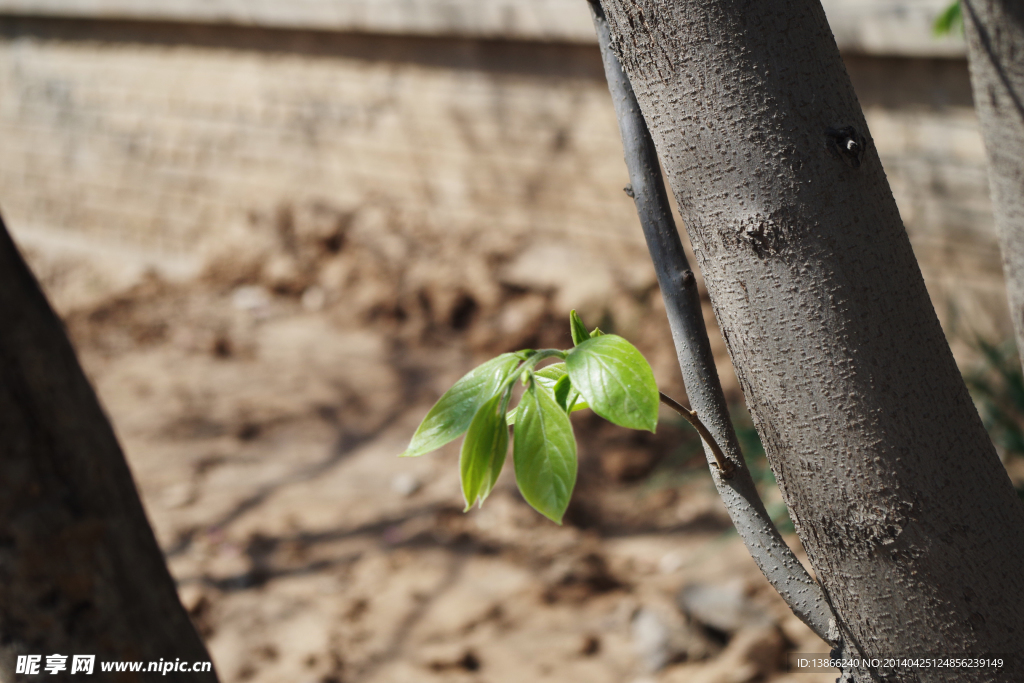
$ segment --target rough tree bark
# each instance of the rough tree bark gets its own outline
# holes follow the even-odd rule
[[[778,4],[745,0],[602,0],[617,50],[651,130],[691,240],[744,393],[800,537],[837,616],[845,638],[861,654],[872,657],[918,654],[1024,655],[1024,511],[970,400],[937,320],[858,103],[819,2],[812,0]],[[1013,672],[961,671],[873,672],[886,680],[1015,680]]]
[[[1018,349],[1024,358],[1024,3],[1008,0],[961,0],[975,106],[979,115],[989,163],[988,169],[995,222],[1000,239],[1008,296]]]
[[[69,655],[67,676],[73,654],[96,654],[96,675],[100,660],[160,660],[209,661],[208,653],[182,605],[136,491],[132,477],[112,429],[79,364],[63,328],[0,221],[0,681],[16,681],[14,667],[17,654],[40,654]],[[122,674],[120,680],[217,681],[215,673]]]
[[[655,147],[629,82],[611,47],[607,22],[598,2],[592,0],[591,7],[609,89],[618,120],[630,182],[629,193],[633,198],[659,283],[687,395],[691,405],[734,469],[728,476],[721,470],[711,449],[705,446],[712,477],[735,527],[761,571],[798,617],[823,639],[831,639],[829,626],[832,614],[818,585],[809,575],[785,542],[766,510],[746,465],[730,416],[711,349],[696,280],[691,270],[673,218]]]

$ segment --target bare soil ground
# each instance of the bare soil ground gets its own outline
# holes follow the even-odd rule
[[[826,652],[827,647],[791,615],[760,575],[735,535],[713,489],[692,434],[666,414],[657,436],[629,434],[582,412],[574,417],[581,450],[580,483],[564,527],[547,521],[521,501],[508,470],[484,508],[463,515],[457,477],[457,443],[419,459],[397,459],[428,406],[459,376],[494,353],[518,347],[570,344],[557,289],[509,284],[511,256],[465,265],[465,256],[433,257],[434,268],[391,267],[386,236],[349,225],[343,217],[278,217],[239,241],[212,248],[194,276],[173,281],[151,273],[117,279],[118,263],[29,249],[28,257],[61,314],[121,438],[148,512],[186,606],[209,646],[222,680],[369,683],[451,681],[502,683],[538,681],[741,683],[749,681],[832,681],[836,674],[783,674],[787,652]],[[654,278],[641,266],[622,277],[616,317],[601,320],[626,331],[651,358],[663,385],[682,395]]]

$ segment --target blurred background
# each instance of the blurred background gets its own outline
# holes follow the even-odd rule
[[[457,473],[458,443],[413,461],[396,459],[431,403],[464,372],[496,353],[526,347],[569,347],[568,310],[576,307],[589,325],[624,335],[645,351],[666,394],[684,396],[660,296],[630,198],[616,125],[585,0],[0,0],[0,210],[69,330],[118,432],[170,568],[224,681],[542,681],[743,683],[747,681],[832,681],[836,674],[786,674],[786,653],[828,650],[784,606],[756,571],[714,493],[696,436],[667,413],[656,436],[630,433],[576,413],[581,479],[564,527],[556,527],[523,504],[508,470],[484,508],[463,515]],[[931,29],[946,0],[826,0],[825,5],[944,328],[1012,475],[1019,476],[1024,388],[1013,346],[980,138],[960,35],[936,37]],[[750,461],[779,525],[792,532],[719,339],[712,340]]]

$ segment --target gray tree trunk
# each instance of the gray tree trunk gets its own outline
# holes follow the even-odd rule
[[[667,315],[688,399],[724,456],[732,463],[733,471],[727,475],[710,447],[705,448],[714,482],[737,531],[758,567],[796,615],[823,639],[831,640],[829,624],[832,615],[819,585],[813,580],[787,545],[766,510],[744,460],[712,354],[698,290],[674,221],[654,143],[628,80],[612,48],[607,22],[598,2],[591,4],[607,80],[618,120],[630,182],[629,194],[633,197],[664,300]]]
[[[683,217],[744,393],[798,532],[849,642],[865,656],[965,654],[1024,655],[1024,512],[967,393],[939,325],[860,108],[819,2],[799,0],[783,4],[737,0],[602,0],[617,49],[649,125]],[[1011,671],[931,670],[873,675],[886,680],[1019,681]]]
[[[40,671],[49,680],[78,680],[80,674],[70,676],[72,654],[96,655],[94,674],[97,679],[216,682],[216,673],[102,674],[100,661],[209,661],[209,655],[181,603],[136,491],[132,477],[112,429],[77,361],[63,328],[0,221],[0,681],[35,680],[14,674],[18,654],[39,655],[65,654],[67,669],[57,678]]]
[[[989,162],[989,176],[995,221],[1001,244],[1008,296],[1018,349],[1024,357],[1024,3],[1008,0],[961,0],[975,104],[980,120]]]

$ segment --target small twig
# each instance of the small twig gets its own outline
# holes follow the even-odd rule
[[[674,410],[691,424],[697,431],[714,455],[717,465],[722,477],[730,480],[735,474],[735,466],[725,455],[712,435],[698,417],[696,411],[688,409],[663,393],[659,392],[660,401]]]

